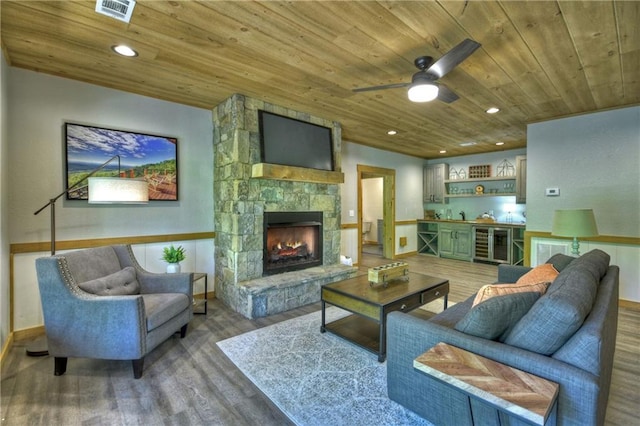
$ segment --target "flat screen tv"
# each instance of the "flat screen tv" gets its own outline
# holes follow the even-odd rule
[[[261,161],[267,163],[333,171],[333,149],[332,132],[330,128],[294,119],[260,110],[259,115],[261,150]]]

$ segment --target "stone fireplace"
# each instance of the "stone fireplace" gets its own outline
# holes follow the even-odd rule
[[[236,94],[213,109],[214,133],[214,217],[216,235],[215,252],[215,296],[233,309],[249,318],[262,317],[319,301],[321,285],[355,276],[357,269],[339,264],[341,203],[339,183],[334,178],[339,175],[341,136],[339,123],[334,122]],[[276,172],[265,172],[271,166],[260,163],[260,147],[258,110],[263,110],[332,128],[335,172],[320,173],[312,169],[295,170],[288,168],[276,168]],[[291,213],[301,213],[303,217],[291,231],[293,236],[286,235],[278,243],[268,242],[265,223],[273,216],[278,222],[273,228],[282,228],[284,224],[291,223]],[[306,252],[296,244],[307,237],[294,235],[313,231],[318,233],[316,241],[307,244]],[[264,260],[269,256],[282,268],[272,269]],[[279,243],[283,251],[273,253],[273,247]],[[286,255],[296,257],[293,267]],[[322,226],[314,225],[306,222],[320,222]],[[313,265],[304,264],[313,257]],[[306,213],[316,214],[315,219]]]

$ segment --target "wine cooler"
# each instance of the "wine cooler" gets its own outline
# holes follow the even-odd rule
[[[473,226],[473,259],[475,260],[499,263],[511,263],[511,252],[510,248],[511,240],[511,228],[504,228],[484,226]]]

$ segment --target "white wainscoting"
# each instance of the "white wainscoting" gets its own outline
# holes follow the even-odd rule
[[[49,256],[49,252],[41,252],[37,253],[22,253],[14,254],[13,261],[14,307],[14,331],[26,329],[43,325],[43,319],[35,266],[35,260],[40,257]],[[207,272],[209,292],[213,291],[215,266],[214,255],[214,239],[200,239],[188,241],[177,241],[170,243],[161,243],[139,244],[131,245],[137,260],[143,268],[151,272],[162,273],[166,271],[166,264],[162,259],[162,249],[171,244],[184,246],[186,253],[186,258],[181,264],[181,272]],[[61,254],[65,251],[57,251],[57,254]]]
[[[589,241],[580,242],[580,253],[583,254],[594,249],[599,249],[609,254],[611,258],[610,263],[620,267],[620,299],[637,302],[640,302],[640,246],[609,243],[604,243]],[[543,263],[555,253],[563,253],[571,256],[572,247],[572,240],[533,237],[531,240],[531,265],[536,266]]]

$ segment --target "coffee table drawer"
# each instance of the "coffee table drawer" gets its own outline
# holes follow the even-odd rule
[[[408,312],[422,305],[421,300],[421,294],[416,294],[409,296],[398,301],[390,304],[386,307],[385,311],[387,312],[399,311]]]
[[[436,288],[425,291],[420,294],[420,306],[424,304],[428,303],[438,298],[443,297],[449,293],[449,285],[447,282],[446,284],[439,286]]]

